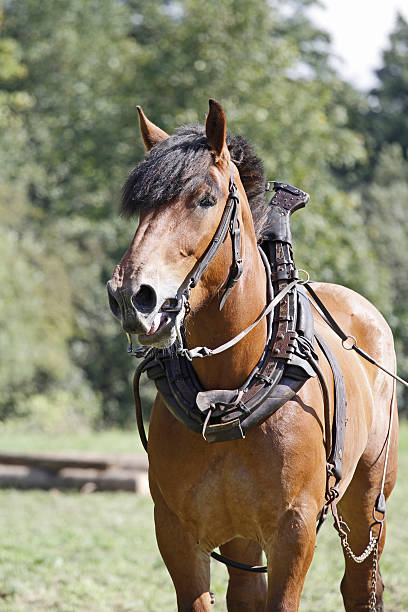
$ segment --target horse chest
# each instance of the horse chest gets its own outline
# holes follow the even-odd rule
[[[268,524],[270,528],[284,508],[288,506],[296,493],[291,488],[291,480],[286,478],[287,468],[278,443],[262,432],[250,432],[248,439],[258,436],[259,440],[251,439],[214,445],[208,444],[169,417],[166,408],[161,415],[166,422],[167,435],[165,439],[159,435],[163,430],[164,423],[157,413],[152,419],[150,430],[150,478],[154,503],[162,503],[185,523],[197,539],[204,540],[215,537],[220,541],[237,536],[257,538],[260,532],[260,526]]]
[[[273,514],[274,501],[269,488],[259,489],[259,479],[262,474],[255,475],[255,467],[245,462],[239,464],[230,460],[229,453],[224,456],[218,452],[206,462],[194,461],[185,462],[177,457],[168,457],[163,470],[155,463],[151,468],[151,479],[160,490],[160,500],[155,499],[155,502],[164,503],[187,527],[199,541],[209,541],[215,538],[220,541],[239,535],[248,537],[256,535],[261,521],[262,507],[268,508],[269,515]]]

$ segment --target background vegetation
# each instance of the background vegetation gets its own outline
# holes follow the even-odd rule
[[[408,190],[408,24],[399,17],[378,71],[378,86],[366,95],[343,82],[330,66],[331,47],[327,34],[317,29],[308,19],[308,8],[317,0],[86,0],[8,0],[0,4],[0,281],[2,289],[0,297],[0,419],[22,419],[31,427],[78,428],[125,425],[132,416],[129,376],[134,364],[127,358],[124,337],[109,313],[104,286],[115,263],[128,244],[136,227],[116,217],[120,188],[130,170],[143,155],[137,124],[135,104],[142,104],[149,117],[170,133],[183,122],[204,121],[210,95],[224,103],[230,130],[250,138],[265,164],[268,176],[295,184],[311,193],[311,204],[295,219],[296,261],[317,279],[347,284],[366,296],[379,307],[393,327],[397,340],[400,375],[408,376],[408,262],[406,217]],[[408,411],[407,395],[399,405]]]

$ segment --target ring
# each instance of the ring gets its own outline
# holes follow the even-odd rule
[[[298,269],[298,273],[302,272],[306,274],[306,279],[299,279],[299,284],[303,284],[309,282],[310,278],[310,276],[308,272],[306,270],[302,269]]]
[[[357,342],[356,338],[352,335],[348,335],[347,337],[342,340],[342,345],[345,350],[351,350],[355,347],[357,346]],[[352,344],[347,344],[348,340],[352,341]]]

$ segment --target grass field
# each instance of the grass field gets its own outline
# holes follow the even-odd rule
[[[155,540],[150,499],[127,493],[102,493],[84,495],[73,493],[3,490],[0,494],[0,609],[9,611],[46,610],[93,612],[116,611],[172,611],[176,609],[172,585],[158,552]],[[388,524],[386,548],[381,563],[382,574],[386,585],[385,599],[387,612],[406,612],[408,608],[408,531],[406,526],[408,515],[408,424],[401,428],[399,481],[387,507]],[[319,537],[316,553],[306,581],[301,607],[302,612],[335,612],[342,609],[339,587],[343,565],[339,539],[328,519]],[[46,451],[85,449],[109,452],[128,452],[141,449],[133,432],[110,432],[46,438],[40,434],[16,434],[0,429],[0,447],[4,450]],[[213,561],[212,588],[216,595],[215,611],[225,611],[226,569]]]

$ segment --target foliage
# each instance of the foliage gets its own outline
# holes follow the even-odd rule
[[[346,284],[366,295],[385,311],[391,312],[388,268],[378,268],[379,251],[363,215],[364,193],[347,193],[340,177],[368,167],[371,153],[367,133],[354,123],[357,95],[330,69],[328,36],[309,21],[306,9],[316,0],[208,0],[95,1],[67,0],[9,0],[4,4],[0,46],[0,212],[3,223],[0,247],[5,264],[0,274],[4,288],[0,340],[10,356],[0,376],[0,415],[27,414],[37,410],[39,397],[46,413],[57,400],[70,418],[82,400],[93,408],[83,417],[89,422],[110,423],[126,424],[132,413],[130,377],[134,365],[126,355],[124,338],[108,311],[104,285],[136,228],[115,216],[120,188],[128,172],[144,154],[137,128],[136,103],[142,104],[149,117],[169,132],[182,123],[205,120],[208,96],[218,98],[226,109],[229,129],[250,139],[264,162],[269,177],[299,185],[312,195],[309,207],[293,217],[297,265],[308,269],[316,279]],[[385,102],[377,117],[388,114]],[[359,99],[361,113],[369,114]]]
[[[373,108],[370,117],[372,129],[371,138],[377,151],[385,143],[399,142],[403,150],[405,159],[408,159],[408,24],[402,15],[399,15],[394,29],[390,36],[389,45],[383,53],[383,66],[375,72],[379,80],[379,84],[371,93],[373,97]]]
[[[400,376],[408,380],[408,252],[407,248],[408,240],[407,213],[408,191],[408,162],[404,157],[402,147],[397,143],[383,146],[379,153],[373,174],[372,181],[367,191],[367,196],[370,206],[367,210],[367,227],[371,242],[376,245],[377,253],[383,269],[388,275],[388,286],[387,291],[390,300],[390,304],[387,310],[387,318],[394,331],[398,360],[398,371]],[[404,414],[408,413],[408,394],[406,388],[399,388],[399,403],[400,409]]]
[[[340,179],[358,194],[361,200],[361,207],[367,226],[367,238],[375,250],[377,271],[386,301],[377,302],[381,307],[393,330],[396,342],[398,369],[401,376],[408,378],[408,338],[407,333],[408,311],[408,264],[407,251],[408,231],[406,222],[408,194],[408,130],[407,113],[408,75],[408,24],[402,16],[398,16],[394,30],[391,34],[388,46],[383,53],[382,65],[376,72],[378,83],[366,100],[349,89],[346,100],[350,128],[360,133],[364,140],[367,153],[367,162],[357,165],[352,172],[340,172]],[[400,394],[399,408],[404,414],[408,414],[408,393],[398,385]]]

